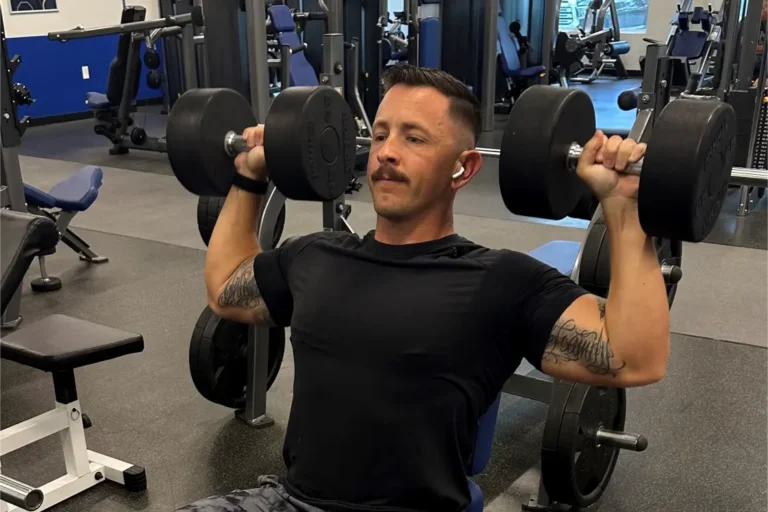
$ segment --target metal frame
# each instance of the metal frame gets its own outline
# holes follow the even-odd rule
[[[265,428],[273,425],[274,421],[267,413],[267,382],[269,343],[269,327],[253,326],[249,327],[247,362],[248,373],[247,378],[245,407],[235,413],[237,418],[253,428]],[[249,0],[245,7],[251,11],[247,18],[249,46],[257,50],[249,52],[249,67],[251,78],[252,105],[257,118],[262,122],[267,113],[269,93],[268,73],[262,73],[263,79],[254,80],[255,69],[269,68],[266,49],[266,20],[263,0]],[[345,47],[343,37],[343,0],[328,0],[326,6],[329,33],[323,35],[323,72],[320,76],[320,83],[334,88],[344,97],[344,77]],[[271,183],[255,225],[262,250],[271,250],[278,217],[287,200]],[[346,199],[342,196],[334,200],[323,202],[323,229],[328,230],[354,232],[346,219],[351,211],[351,206],[344,204]],[[255,35],[263,32],[263,42],[257,43]],[[267,108],[258,107],[267,98]],[[255,65],[254,60],[261,61]]]
[[[3,117],[0,121],[0,186],[2,186],[2,208],[9,208],[16,211],[26,211],[26,204],[19,160],[19,146],[27,123],[26,119],[19,119],[14,96],[12,92],[12,78],[16,68],[20,61],[12,60],[7,53],[7,47],[2,10],[0,5],[0,69],[0,111]],[[8,329],[16,329],[23,319],[20,313],[21,293],[19,288],[9,303],[2,317],[2,327]]]
[[[56,398],[54,409],[0,431],[0,457],[55,434],[59,433],[67,474],[47,483],[37,489],[12,479],[8,482],[0,482],[0,494],[6,499],[20,490],[37,491],[43,493],[43,501],[38,511],[44,511],[92,487],[108,480],[122,485],[126,485],[125,472],[131,469],[134,465],[88,450],[84,433],[83,413],[76,393],[74,371],[70,369],[53,374],[54,386]],[[0,501],[0,512],[11,512],[25,509],[17,505],[11,505],[4,501]]]

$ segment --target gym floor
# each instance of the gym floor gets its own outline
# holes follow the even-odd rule
[[[45,296],[32,293],[27,282],[40,274],[36,264],[29,272],[22,292],[23,325],[57,312],[144,334],[145,352],[77,370],[80,397],[94,425],[85,432],[91,449],[147,468],[148,492],[136,496],[111,483],[100,485],[56,507],[55,511],[102,512],[169,511],[207,495],[253,486],[258,474],[282,474],[281,446],[292,397],[293,363],[289,346],[279,376],[268,394],[268,411],[277,423],[266,430],[253,430],[233,418],[232,411],[207,402],[195,390],[189,375],[187,356],[192,328],[205,304],[203,273],[205,252],[196,227],[196,198],[185,192],[172,175],[165,156],[134,151],[124,156],[108,156],[106,140],[94,134],[90,119],[29,129],[22,144],[21,168],[26,182],[45,190],[86,164],[101,165],[105,181],[95,205],[74,219],[73,227],[100,254],[111,257],[108,264],[89,266],[63,245],[48,261],[49,273],[63,278],[63,290]],[[684,244],[683,278],[672,312],[672,353],[667,377],[657,385],[628,390],[627,430],[648,436],[649,448],[643,453],[621,453],[610,487],[593,511],[765,511],[768,503],[765,481],[768,434],[766,430],[768,277],[766,199],[753,204],[750,216],[737,217],[738,190],[732,191],[715,230],[705,244]],[[547,406],[507,395],[502,400],[491,463],[477,479],[485,494],[487,511],[519,510],[519,503],[536,491],[540,442]],[[554,239],[582,241],[586,221],[541,222],[508,214],[497,190],[498,162],[487,159],[482,172],[457,198],[456,227],[459,233],[484,245],[526,251]],[[48,410],[54,401],[50,375],[3,360],[0,366],[2,428]],[[65,472],[57,438],[53,437],[3,458],[3,473],[37,486]],[[613,107],[617,93],[634,85],[607,80],[587,89],[595,97],[600,127],[629,127],[634,117]],[[288,202],[285,237],[321,229],[321,210],[318,204]],[[373,228],[375,217],[366,188],[350,197],[352,226],[361,233]],[[136,117],[139,126],[146,122],[149,134],[163,134],[163,117],[151,108]],[[483,137],[482,146],[498,147],[504,120],[499,118],[498,130]]]

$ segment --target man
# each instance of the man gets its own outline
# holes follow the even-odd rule
[[[376,229],[364,236],[327,232],[307,235],[283,248],[262,253],[252,227],[262,201],[255,181],[267,181],[261,126],[244,131],[251,150],[237,157],[238,181],[228,194],[209,245],[205,269],[209,303],[217,315],[241,322],[291,327],[295,365],[294,395],[283,453],[288,470],[286,478],[262,477],[256,489],[200,501],[185,510],[221,510],[237,502],[237,511],[464,511],[469,501],[466,472],[471,460],[478,421],[524,357],[551,376],[598,385],[628,387],[654,383],[664,376],[669,353],[669,317],[665,286],[651,240],[640,228],[637,211],[637,178],[616,173],[643,156],[645,146],[599,133],[586,145],[577,170],[602,202],[610,235],[612,284],[607,302],[587,293],[564,275],[520,252],[487,249],[454,234],[453,205],[457,191],[468,184],[482,166],[482,156],[474,150],[481,124],[479,105],[466,86],[443,71],[396,65],[384,77],[386,92],[374,122],[367,176],[377,216]]]

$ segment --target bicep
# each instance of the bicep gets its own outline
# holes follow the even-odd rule
[[[247,324],[274,325],[271,315],[263,298],[254,274],[254,264],[255,256],[248,258],[242,263],[238,267],[220,289],[215,298],[215,304],[212,304],[215,313],[220,317]]]
[[[572,303],[561,315],[552,329],[542,355],[541,367],[544,372],[554,377],[577,382],[582,382],[593,385],[621,387],[626,384],[626,363],[610,344],[605,325],[605,314],[606,300],[594,295],[583,295]]]

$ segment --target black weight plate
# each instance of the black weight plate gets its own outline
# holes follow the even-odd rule
[[[595,119],[594,108],[588,95],[581,90],[544,86],[533,86],[523,93],[512,108],[503,137],[499,165],[499,184],[502,197],[509,211],[518,215],[559,220],[570,214],[586,190],[586,186],[574,172],[570,172],[567,167],[567,155],[573,141],[583,146],[595,133]]]
[[[599,202],[592,192],[586,186],[584,193],[579,200],[575,208],[568,216],[572,218],[587,220],[591,220],[595,213],[599,204]]]
[[[335,89],[328,87],[304,87],[296,86],[282,91],[273,102],[266,119],[264,138],[264,150],[270,175],[279,191],[289,198],[294,200],[317,201],[332,200],[344,194],[353,175],[356,152],[355,136],[356,132],[354,119],[350,108],[344,99]]]
[[[605,224],[598,218],[590,227],[584,240],[579,269],[578,278],[579,285],[589,292],[607,299],[608,288],[610,276],[607,231]]]
[[[244,407],[246,395],[247,365],[248,325],[222,319],[213,314],[210,308],[206,307],[196,323],[190,345],[189,359],[190,371],[194,385],[203,397],[222,406],[236,409]],[[272,328],[270,332],[267,374],[267,390],[278,376],[284,353],[285,343],[285,331],[281,328]]]
[[[224,148],[224,140],[227,132],[232,131],[240,135],[245,128],[258,124],[247,101],[238,93],[229,89],[192,89],[181,96],[174,105],[168,117],[166,136],[167,152],[172,169],[177,178],[186,189],[195,195],[225,196],[229,191],[235,170],[233,158],[227,154]]]
[[[200,196],[197,209],[197,222],[200,235],[206,246],[208,245],[220,212],[224,203],[225,197],[213,196]],[[279,213],[273,237],[273,248],[277,246],[284,230],[286,211],[284,204]]]
[[[550,499],[560,503],[580,507],[587,507],[595,503],[602,495],[606,489],[616,464],[619,450],[615,448],[597,445],[595,436],[599,427],[617,431],[623,431],[626,411],[626,401],[625,390],[618,388],[608,388],[591,386],[584,384],[573,384],[567,402],[563,411],[558,448],[558,461],[556,466],[550,465],[547,469],[552,472],[544,480]]]
[[[721,210],[733,164],[736,128],[736,116],[730,105],[714,100],[677,99],[668,104],[661,113],[653,128],[644,160],[639,188],[638,203],[641,224],[645,232],[653,236],[693,242],[700,242],[710,233]]]
[[[607,298],[610,282],[610,254],[607,230],[602,217],[592,224],[586,236],[580,262],[578,282],[584,289],[600,297]],[[653,237],[653,241],[660,265],[667,264],[682,267],[682,241]],[[668,304],[672,306],[676,294],[677,284],[667,284]]]

